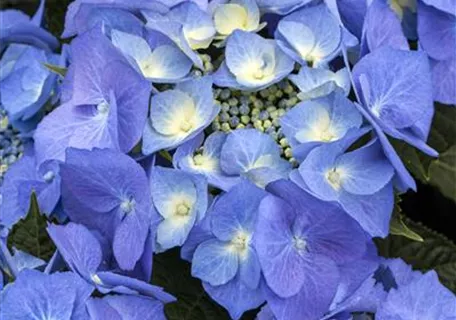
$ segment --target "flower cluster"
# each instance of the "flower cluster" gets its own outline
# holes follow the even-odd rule
[[[417,187],[389,140],[398,139],[435,158],[439,154],[426,144],[434,112],[434,101],[456,105],[456,17],[453,4],[443,0],[375,0],[371,1],[299,0],[76,0],[68,6],[62,37],[72,41],[60,48],[56,39],[41,27],[44,0],[32,18],[14,10],[0,11],[0,105],[10,124],[2,120],[0,147],[2,181],[0,185],[0,266],[10,281],[1,292],[0,319],[165,319],[164,305],[177,299],[151,282],[153,256],[179,246],[181,258],[191,263],[191,275],[199,279],[208,295],[227,310],[232,319],[240,319],[245,311],[262,307],[256,319],[268,320],[378,319],[453,319],[456,313],[456,297],[440,284],[434,270],[422,275],[400,261],[379,258],[372,238],[388,236],[395,195]],[[48,217],[47,233],[57,248],[49,262],[7,246],[8,234],[27,213],[34,193],[40,210]],[[0,290],[6,282],[0,270]]]

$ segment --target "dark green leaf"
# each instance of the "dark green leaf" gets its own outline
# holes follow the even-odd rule
[[[444,236],[426,227],[419,223],[414,222],[404,216],[405,223],[418,233],[425,241],[419,242],[400,236],[390,235],[385,239],[376,239],[377,246],[379,250],[380,255],[391,258],[402,258],[416,269],[424,271],[434,269],[438,272],[441,282],[454,292],[456,292],[456,269],[454,268],[456,263],[456,245],[450,240]]]
[[[404,163],[413,175],[422,182],[435,186],[447,197],[456,202],[456,108],[442,105],[436,103],[436,110],[431,130],[428,141],[428,144],[440,153],[439,158],[435,159],[428,156],[422,153],[413,147],[401,141],[394,140],[393,143]]]
[[[390,234],[405,237],[412,240],[421,242],[425,240],[418,234],[409,228],[405,223],[403,219],[402,212],[400,205],[400,201],[401,201],[400,197],[396,196],[395,206],[390,224]]]
[[[177,302],[165,305],[165,310],[168,320],[229,320],[230,318],[226,311],[209,297],[205,292],[199,280],[191,276],[191,271],[189,263],[180,259],[178,250],[174,249],[158,255],[154,256],[153,283],[155,284],[164,287],[166,291],[172,294],[177,298]]]
[[[33,192],[31,196],[29,212],[25,218],[20,220],[12,229],[8,237],[8,245],[11,249],[13,246],[34,256],[45,260],[49,260],[54,252],[55,251],[55,247],[46,231],[47,223],[46,217],[40,213],[36,194]]]
[[[67,72],[67,68],[61,67],[56,65],[45,63],[44,62],[45,67],[49,69],[50,71],[55,73],[61,76],[61,77],[65,77],[65,76]]]

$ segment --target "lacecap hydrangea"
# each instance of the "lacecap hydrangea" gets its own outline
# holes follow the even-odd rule
[[[401,193],[418,188],[390,140],[395,139],[435,158],[439,153],[427,143],[435,110],[434,103],[456,104],[456,12],[453,4],[443,0],[375,0],[371,1],[301,0],[75,0],[68,6],[62,35],[68,45],[62,45],[43,27],[44,0],[31,18],[16,10],[0,11],[0,108],[9,121],[1,124],[2,142],[18,154],[3,164],[2,152],[0,195],[0,315],[10,319],[87,319],[164,319],[189,298],[158,278],[160,258],[176,252],[189,263],[187,272],[202,286],[199,299],[208,296],[226,310],[225,318],[239,319],[250,310],[257,309],[256,320],[376,319],[380,320],[453,319],[456,313],[456,297],[440,283],[435,271],[417,272],[400,260],[380,258],[372,238],[387,238],[396,200]],[[37,257],[10,243],[24,219],[37,218],[43,213],[40,238],[51,243],[50,255]]]

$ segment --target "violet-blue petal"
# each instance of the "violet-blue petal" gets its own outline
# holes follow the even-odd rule
[[[439,61],[431,59],[431,65],[434,94],[434,100],[445,104],[452,105],[456,105],[456,57],[443,61]]]
[[[245,286],[240,279],[237,277],[225,284],[218,286],[211,286],[209,283],[203,282],[203,286],[205,290],[210,296],[214,300],[228,310],[229,313],[232,319],[239,319],[245,311],[259,307],[264,301],[264,295],[260,285],[255,289],[251,289]]]
[[[257,0],[258,5],[262,12],[270,12],[279,14],[284,15],[289,13],[311,2],[310,0],[283,0],[285,1],[279,0]]]

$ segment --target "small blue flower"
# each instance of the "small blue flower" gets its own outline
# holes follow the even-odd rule
[[[101,246],[100,242],[95,235],[84,226],[71,222],[64,226],[50,225],[47,230],[69,268],[92,286],[96,287],[98,291],[105,294],[113,292],[123,294],[148,297],[153,300],[157,300],[166,303],[175,301],[174,297],[163,291],[163,289],[143,281],[106,270],[107,260],[111,258],[106,255],[105,248]],[[152,260],[150,256],[146,263],[150,264]]]
[[[258,35],[236,29],[228,39],[225,52],[226,59],[214,75],[214,83],[219,86],[253,91],[254,90],[260,90],[278,82],[290,74],[294,66],[293,60],[282,52],[273,40],[265,39]]]
[[[354,151],[344,153],[350,144],[343,141],[336,143],[324,145],[311,151],[307,157],[301,164],[298,170],[300,174],[293,174],[291,179],[323,201],[336,201],[372,236],[386,237],[389,230],[389,223],[394,203],[394,196],[392,182],[394,174],[394,169],[385,156],[378,140],[374,139],[366,145]]]
[[[273,193],[262,200],[259,209],[258,221],[254,241],[265,280],[268,286],[265,291],[266,299],[270,308],[279,320],[294,319],[318,319],[326,313],[337,290],[339,282],[339,274],[338,265],[357,260],[366,252],[365,234],[358,224],[335,205],[318,200],[305,192],[290,181],[281,180],[268,184],[267,191]]]
[[[142,37],[116,30],[112,30],[111,35],[113,44],[122,51],[136,70],[149,80],[156,83],[165,82],[169,83],[176,82],[182,79],[189,73],[192,66],[192,61],[178,48],[171,41],[164,41],[164,43],[153,43],[157,35],[149,32],[149,38],[151,38],[152,46]]]
[[[127,295],[109,295],[101,299],[99,298],[91,298],[86,303],[87,310],[91,320],[102,320],[106,319],[113,320],[121,320],[125,319],[132,320],[166,320],[164,310],[164,306],[161,302],[144,297]]]
[[[224,173],[231,176],[245,177],[251,180],[260,187],[264,187],[270,182],[282,178],[286,178],[291,168],[291,164],[280,156],[280,148],[270,136],[253,129],[239,129],[231,132],[223,145],[220,156],[220,166]]]
[[[65,211],[73,222],[82,223],[101,232],[112,244],[114,255],[121,269],[126,270],[132,270],[144,251],[146,241],[153,218],[148,181],[144,170],[131,158],[121,153],[106,149],[95,149],[91,151],[69,148],[67,152],[65,163],[61,165],[62,190],[62,200]]]
[[[356,89],[363,105],[360,110],[366,118],[374,127],[385,150],[386,155],[395,167],[399,177],[400,189],[415,188],[416,184],[399,159],[384,134],[385,133],[397,139],[403,140],[431,156],[438,156],[437,152],[424,143],[428,136],[434,111],[431,76],[428,58],[423,52],[397,50],[387,47],[383,47],[365,56],[365,57],[356,64],[353,70],[353,76]]]
[[[228,2],[219,4],[214,8],[213,16],[215,28],[218,34],[217,39],[224,39],[230,35],[236,30],[241,30],[249,32],[256,32],[262,29],[265,25],[265,23],[260,23],[260,12],[257,4],[255,0],[232,0]]]
[[[297,75],[290,75],[288,78],[297,86],[300,91],[298,97],[302,100],[309,100],[325,96],[332,92],[338,88],[342,88],[344,93],[348,96],[351,87],[349,71],[345,67],[333,73],[331,70],[319,68],[310,68],[306,66],[303,66]]]
[[[332,59],[338,52],[342,39],[342,30],[338,22],[334,16],[324,3],[316,6],[303,8],[285,17],[279,23],[275,35],[277,43],[283,51],[296,61],[303,65],[307,65],[307,63],[320,64],[324,63]]]
[[[176,88],[159,93],[152,97],[151,105],[150,120],[144,129],[142,150],[144,154],[148,155],[153,153],[162,149],[173,149],[197,135],[212,122],[220,110],[220,105],[214,105],[212,89],[212,79],[209,77],[202,77],[177,84]]]
[[[44,64],[49,63],[57,66],[59,58],[57,54],[47,53],[43,50],[24,45],[12,44],[7,48],[0,61],[0,103],[7,113],[10,121],[12,122],[13,126],[24,132],[33,130],[44,114],[41,110],[55,92],[56,86],[57,75],[46,68]]]
[[[146,27],[159,32],[165,35],[179,47],[193,62],[198,68],[203,69],[203,64],[201,59],[195,50],[208,48],[214,37],[216,32],[212,18],[208,13],[202,10],[193,1],[187,1],[173,7],[165,14],[161,14],[156,11],[144,11],[143,13],[147,21]]]
[[[156,209],[163,219],[158,225],[157,230],[158,251],[164,251],[173,247],[183,245],[187,238],[190,231],[196,223],[200,222],[205,216],[208,204],[207,180],[202,176],[189,173],[184,171],[156,166],[152,170],[150,181],[150,185],[152,197],[152,201]]]
[[[259,203],[266,193],[249,182],[244,181],[233,188],[217,200],[211,210],[211,227],[212,237],[200,243],[193,254],[192,267],[192,275],[201,279],[207,284],[205,288],[212,297],[227,308],[235,319],[239,318],[245,310],[259,306],[264,300],[259,289],[261,277],[261,270],[256,251],[253,246],[253,239],[255,231],[257,213]],[[236,295],[245,295],[242,300]]]
[[[128,153],[140,140],[147,117],[151,87],[147,80],[137,73],[121,53],[97,27],[75,39],[71,45],[71,65],[64,83],[65,97],[70,99],[47,115],[39,125],[34,135],[36,155],[38,164],[49,159],[64,160],[66,148],[71,147],[84,149],[101,148],[108,148]]]
[[[342,139],[350,133],[360,128],[363,120],[361,115],[354,104],[349,100],[339,91],[337,91],[325,97],[300,103],[286,113],[280,120],[283,132],[293,150],[293,156],[297,159],[304,159],[307,154],[314,148],[320,145],[333,142]]]
[[[51,275],[32,270],[23,270],[13,283],[7,286],[3,292],[0,301],[1,314],[5,319],[14,320],[24,319],[25,316],[31,319],[57,319],[62,320],[87,319],[87,313],[85,307],[85,303],[93,291],[93,287],[88,284],[76,274],[71,272],[55,273]]]
[[[221,151],[228,135],[221,132],[214,132],[205,139],[203,146],[202,146],[204,135],[201,134],[177,148],[177,149],[173,156],[173,161],[174,167],[183,170],[190,172],[204,175],[210,184],[221,189],[226,191],[239,182],[239,177],[227,175],[221,168],[220,163]]]
[[[0,223],[4,226],[9,229],[28,213],[30,202],[30,196],[32,192],[35,192],[41,212],[51,216],[60,199],[60,190],[61,184],[59,162],[54,160],[46,161],[38,167],[34,156],[30,154],[26,154],[9,168],[5,176],[4,181],[0,188],[0,193],[2,197],[0,204]]]

